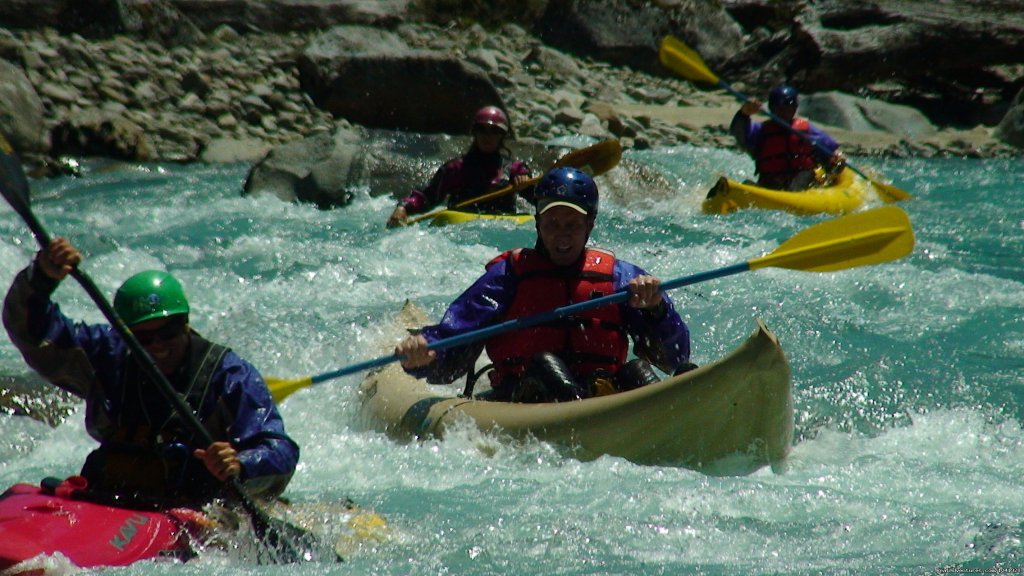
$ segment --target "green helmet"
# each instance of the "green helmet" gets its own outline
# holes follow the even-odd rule
[[[189,313],[189,305],[182,287],[178,280],[167,272],[151,270],[136,274],[124,282],[115,295],[114,308],[119,317],[129,326],[141,323],[152,319]]]

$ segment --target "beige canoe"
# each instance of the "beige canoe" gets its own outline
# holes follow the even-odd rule
[[[681,375],[632,391],[578,401],[542,404],[523,404],[466,399],[443,393],[453,387],[431,386],[406,374],[396,363],[370,374],[360,386],[361,414],[366,425],[399,440],[444,436],[445,429],[461,419],[471,418],[479,429],[518,439],[533,438],[570,448],[572,456],[585,460],[604,455],[618,456],[640,464],[682,466],[713,475],[746,475],[768,464],[777,473],[784,471],[793,436],[794,420],[788,362],[774,334],[758,319],[756,331],[737,349],[722,359]],[[419,311],[402,310],[406,322]]]

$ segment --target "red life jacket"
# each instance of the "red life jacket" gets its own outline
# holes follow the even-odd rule
[[[756,164],[760,184],[774,188],[785,188],[798,173],[814,169],[817,161],[814,155],[814,147],[809,141],[790,131],[775,121],[763,123]],[[810,129],[810,123],[805,118],[794,118],[791,126],[794,130],[807,133]]]
[[[520,376],[533,356],[544,351],[554,353],[565,362],[574,376],[587,376],[602,368],[613,375],[625,361],[628,350],[628,340],[623,326],[619,304],[611,304],[550,323],[498,335],[487,342],[486,350],[496,370],[499,382],[509,376]],[[558,267],[532,248],[504,252],[489,263],[488,267],[506,258],[520,281],[515,296],[505,315],[505,320],[531,316],[571,304],[589,300],[614,293],[613,274],[615,260],[614,253],[589,247],[585,251],[582,267]]]

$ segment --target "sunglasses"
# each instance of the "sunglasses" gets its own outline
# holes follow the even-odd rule
[[[487,125],[479,125],[474,128],[474,132],[480,134],[503,135],[505,134],[505,131],[501,128],[497,126]]]
[[[158,328],[150,330],[143,330],[131,329],[132,334],[139,343],[144,346],[148,346],[158,340],[163,341],[169,341],[179,336],[183,333],[186,322],[182,319],[178,319]]]

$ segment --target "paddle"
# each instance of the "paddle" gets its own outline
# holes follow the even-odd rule
[[[236,476],[225,484],[230,493],[241,505],[251,518],[254,531],[261,545],[261,561],[266,553],[270,562],[287,563],[317,559],[321,548],[310,533],[280,520],[272,518],[259,508],[245,490]],[[204,442],[203,446],[209,446],[214,440],[207,430],[157,367],[152,359],[135,338],[88,275],[76,268],[71,274],[79,283],[100,309],[109,322],[123,338],[142,369],[195,435]],[[7,142],[0,135],[0,192],[11,206],[26,223],[41,247],[49,246],[51,238],[30,208],[29,185],[19,160]]]
[[[659,52],[659,57],[662,64],[682,76],[693,81],[714,84],[728,92],[742,102],[748,101],[749,97],[735,89],[729,84],[714,74],[705,64],[697,52],[689,47],[680,40],[670,35],[663,39]],[[851,164],[847,163],[848,167],[873,185],[882,200],[889,203],[913,198],[909,193],[897,187],[873,179]],[[783,127],[807,141],[824,154],[831,155],[831,151],[805,133],[792,128],[789,123],[783,120],[769,110],[762,108],[763,112]]]
[[[660,288],[665,291],[743,272],[769,267],[815,272],[826,272],[888,262],[909,254],[914,244],[912,228],[905,212],[895,206],[887,206],[819,223],[801,231],[765,256],[723,268],[663,282]],[[629,291],[621,291],[609,295],[559,308],[530,317],[510,320],[484,328],[431,343],[429,349],[438,350],[474,343],[502,333],[550,322],[587,310],[628,300]],[[266,378],[274,400],[280,402],[295,391],[315,384],[400,360],[399,356],[392,354],[317,375],[290,380]]]
[[[603,141],[593,145],[567,153],[552,165],[550,169],[561,167],[588,168],[592,175],[601,175],[615,167],[620,162],[622,150],[619,141],[613,139]],[[457,203],[450,207],[443,208],[409,219],[406,224],[411,224],[434,217],[446,210],[463,208],[481,202],[488,201],[536,184],[543,176],[536,176],[517,186],[512,185],[472,198]]]

